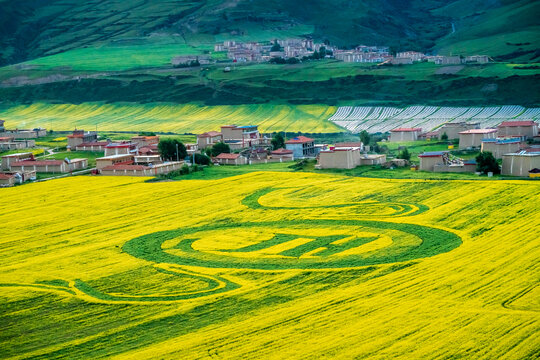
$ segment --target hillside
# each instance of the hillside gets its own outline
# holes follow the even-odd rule
[[[202,45],[203,49],[217,41],[234,38],[257,40],[266,40],[281,37],[309,35],[320,41],[326,40],[337,46],[353,46],[361,43],[387,45],[397,50],[408,49],[427,51],[439,49],[443,53],[455,51],[488,53],[492,56],[502,56],[508,59],[530,60],[537,57],[535,51],[539,48],[538,25],[535,16],[540,10],[538,2],[520,1],[440,0],[418,1],[385,0],[377,2],[377,7],[368,1],[330,0],[313,0],[308,7],[301,0],[280,0],[194,1],[172,0],[166,2],[151,0],[120,1],[108,0],[93,0],[82,2],[71,0],[20,1],[0,0],[0,5],[3,10],[0,14],[0,64],[10,64],[77,49],[101,47],[107,45],[125,45],[138,46],[157,41],[183,45],[192,51]]]

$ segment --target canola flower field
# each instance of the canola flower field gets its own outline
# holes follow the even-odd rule
[[[149,183],[140,178],[74,177],[0,190],[3,201],[0,205],[0,357],[12,359],[91,358],[135,359],[370,358],[428,358],[531,359],[539,357],[540,312],[538,210],[540,183],[523,181],[441,181],[372,179],[308,173],[257,172],[220,179]]]
[[[340,132],[344,130],[328,120],[337,108],[324,105],[287,105],[271,104],[249,105],[228,105],[207,107],[190,104],[172,104],[164,103],[142,104],[106,104],[100,103],[62,104],[35,103],[30,105],[21,105],[0,109],[0,118],[5,120],[7,128],[35,128],[39,127],[61,131],[67,131],[76,128],[93,130],[97,126],[100,131],[124,131],[128,129],[135,132],[143,131],[185,133],[200,133],[219,129],[221,125],[235,124],[240,125],[258,125],[260,130],[264,132],[285,131],[290,132],[325,133]]]

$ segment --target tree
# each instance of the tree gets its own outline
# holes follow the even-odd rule
[[[406,146],[399,154],[399,155],[396,157],[400,159],[404,159],[408,161],[409,161],[411,157],[411,155],[408,150]]]
[[[273,45],[271,49],[272,52],[277,52],[282,50],[281,46],[278,44],[277,40],[275,40]]]
[[[195,156],[195,164],[202,165],[209,165],[211,161],[209,157],[203,154],[196,153],[194,156]]]
[[[497,175],[500,171],[499,165],[497,161],[491,152],[481,152],[476,158],[477,166],[476,171],[486,174],[489,172],[492,172]]]
[[[370,137],[369,133],[365,130],[362,130],[360,133],[360,139],[362,143],[366,146],[369,145],[370,141]]]
[[[158,147],[160,153],[162,157],[166,160],[172,160],[174,161],[179,160],[183,160],[187,156],[187,152],[185,147],[182,142],[181,142],[176,139],[164,139],[159,142]]]
[[[231,151],[230,146],[227,144],[222,142],[218,142],[212,146],[211,152],[212,156],[217,156],[222,153],[230,153]]]
[[[448,136],[445,131],[441,136],[441,140],[445,141],[448,140]]]
[[[280,148],[284,148],[285,146],[285,141],[283,135],[280,133],[276,133],[273,137],[271,141],[272,146],[274,150],[276,150]]]

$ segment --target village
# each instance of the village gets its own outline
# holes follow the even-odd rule
[[[243,42],[230,40],[214,44],[214,55],[224,54],[228,62],[237,63],[258,63],[265,62],[288,63],[292,64],[302,61],[314,59],[334,59],[348,63],[374,63],[380,65],[409,65],[419,62],[429,62],[439,65],[486,64],[493,60],[487,55],[462,56],[458,55],[445,56],[441,55],[431,55],[415,51],[402,51],[392,54],[388,46],[372,46],[360,45],[351,49],[340,49],[327,43],[316,43],[310,38],[292,38],[290,39],[277,39],[273,41],[259,42]],[[216,57],[208,55],[184,55],[175,57],[170,61],[174,67],[184,67],[208,65],[216,62]]]
[[[412,171],[444,173],[479,173],[475,156],[479,153],[488,153],[501,163],[500,172],[503,176],[527,177],[540,177],[540,139],[537,122],[531,121],[504,121],[493,128],[480,128],[479,123],[469,122],[449,122],[434,131],[425,132],[420,128],[397,127],[393,129],[376,144],[365,144],[361,141],[337,141],[332,144],[316,143],[316,139],[301,135],[284,139],[281,134],[262,134],[256,125],[222,125],[219,131],[211,131],[196,135],[196,142],[183,144],[176,142],[176,148],[167,154],[160,150],[160,135],[139,135],[123,140],[100,139],[96,131],[75,130],[66,136],[67,144],[63,152],[58,153],[62,158],[51,159],[44,155],[38,156],[31,150],[36,147],[36,140],[47,135],[46,129],[20,130],[5,130],[4,121],[0,120],[0,148],[4,153],[1,158],[0,186],[4,187],[61,176],[89,174],[103,176],[134,176],[155,177],[179,172],[182,168],[197,165],[212,166],[229,165],[238,166],[311,160],[315,161],[314,170],[335,169],[352,169],[363,166],[376,166],[389,169],[408,167]],[[436,142],[440,148],[436,151],[424,151],[417,154],[418,163],[412,162],[406,146],[398,146],[399,154],[389,155],[380,149],[394,143],[410,145],[421,141],[425,143]],[[83,153],[93,154],[91,166],[88,158],[70,156]],[[488,175],[499,172],[499,164]],[[180,156],[179,145],[186,150]],[[441,151],[440,144],[448,148]],[[461,154],[474,154],[465,158]]]

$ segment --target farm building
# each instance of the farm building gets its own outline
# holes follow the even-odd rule
[[[5,137],[0,137],[0,151],[5,151],[23,149],[28,148],[35,147],[35,140],[33,139],[16,140],[11,136],[7,136]]]
[[[67,146],[68,149],[76,149],[77,146],[82,144],[85,143],[89,143],[96,142],[97,140],[97,133],[95,132],[86,132],[83,130],[74,130],[72,134],[67,136],[68,143]]]
[[[498,138],[494,139],[486,139],[482,140],[481,149],[482,152],[491,152],[496,159],[502,159],[503,154],[513,153],[518,152],[522,145],[522,143],[519,138]]]
[[[123,155],[135,153],[136,147],[133,143],[129,142],[121,142],[119,143],[110,143],[106,146],[105,147],[105,157],[109,156],[118,155]]]
[[[13,186],[17,184],[21,184],[27,181],[34,180],[36,179],[36,171],[25,171],[23,172],[0,172],[0,187],[9,187]]]
[[[399,52],[396,54],[396,58],[409,58],[413,61],[422,61],[425,56],[425,54],[419,52],[413,51],[407,51],[405,52]]]
[[[65,173],[77,170],[85,169],[88,165],[88,159],[73,159],[69,160],[68,159],[64,160],[24,160],[15,162],[10,165],[10,170],[18,172],[31,171],[41,172],[48,173]]]
[[[437,165],[445,165],[449,163],[448,157],[449,153],[448,151],[436,151],[432,152],[425,152],[418,156],[420,160],[420,170],[430,171],[434,171],[434,167]]]
[[[2,157],[2,170],[10,170],[11,164],[17,162],[27,160],[32,160],[34,159],[34,155],[30,152],[27,152],[23,153],[18,153],[14,154],[6,155]]]
[[[319,154],[317,168],[322,169],[334,168],[341,169],[352,169],[360,165],[361,150],[357,147],[331,147],[330,150],[321,151]]]
[[[459,132],[459,148],[464,149],[472,147],[481,147],[483,139],[496,139],[497,129],[471,129],[469,130]]]
[[[422,130],[421,128],[398,128],[391,130],[390,141],[392,142],[415,141],[417,140],[419,135],[421,134]]]
[[[223,140],[223,136],[221,132],[214,131],[210,131],[202,134],[197,135],[197,145],[199,149],[204,149],[212,146],[216,143],[224,141]]]
[[[467,63],[478,63],[482,64],[489,63],[489,56],[485,55],[475,55],[471,56],[466,56],[464,60],[466,64]]]
[[[451,162],[444,164],[438,164],[434,165],[433,171],[436,172],[475,172],[477,164],[475,159],[470,159],[470,160]]]
[[[333,145],[337,148],[348,147],[355,147],[360,148],[361,152],[362,151],[364,150],[364,146],[362,142],[337,142]]]
[[[527,139],[532,138],[538,135],[538,124],[533,121],[504,121],[497,127],[498,131],[498,137],[504,137],[515,136],[519,135],[526,136]]]
[[[529,171],[536,168],[540,168],[540,150],[536,151],[522,151],[518,153],[504,154],[502,158],[502,174],[505,175],[519,176],[524,177],[529,176]]]
[[[160,155],[137,155],[139,156],[134,156],[134,163],[138,165],[143,164],[150,164],[154,165],[163,163],[163,162]]]
[[[462,60],[460,56],[439,56],[441,57],[436,57],[434,61],[436,65],[458,65],[462,63]]]
[[[312,157],[315,156],[315,152],[314,139],[309,138],[304,136],[300,136],[290,139],[285,142],[286,149],[293,151],[294,158]]]
[[[440,138],[440,133],[437,131],[433,131],[431,132],[426,132],[419,135],[418,138],[421,140],[435,140]]]
[[[241,126],[231,125],[221,127],[221,132],[223,136],[223,141],[228,144],[234,150],[241,149],[257,145],[264,145],[269,143],[268,139],[262,137],[258,130],[258,126],[254,125]]]
[[[215,157],[214,156],[214,160],[218,163],[222,165],[244,165],[248,163],[247,158],[239,154],[234,154],[222,153]]]
[[[10,187],[14,186],[17,182],[16,181],[17,179],[15,175],[16,174],[0,173],[0,187]]]
[[[385,163],[386,161],[386,155],[382,154],[363,154],[360,159],[360,165],[380,165]]]
[[[105,151],[105,147],[110,143],[107,142],[85,142],[78,145],[76,145],[75,150],[80,151]]]
[[[108,176],[154,176],[163,174],[167,174],[175,170],[179,170],[184,163],[183,160],[179,162],[167,162],[150,166],[148,165],[122,164],[110,165],[100,169],[100,174]]]
[[[138,149],[139,148],[151,145],[156,145],[158,144],[160,139],[159,136],[136,136],[131,138],[131,143],[135,145]]]
[[[208,56],[194,55],[185,55],[183,56],[177,56],[172,58],[171,63],[174,66],[179,66],[184,65],[188,66],[192,64],[193,63],[197,62],[201,65],[205,65],[210,64],[210,57]]]
[[[138,152],[139,155],[160,155],[159,149],[157,144],[151,144],[151,145],[140,147],[137,152]]]
[[[335,146],[337,147],[330,147],[330,149],[321,151],[318,156],[318,161],[317,168],[322,169],[334,168],[339,169],[352,169],[361,165],[371,165],[382,164],[386,162],[386,155],[372,154],[362,154],[362,148],[358,146],[347,146],[341,147]]]
[[[460,139],[460,133],[469,130],[475,129],[479,129],[479,123],[456,122],[457,123],[446,123],[438,130],[439,136],[439,140],[442,138],[443,134],[447,134],[448,140]]]
[[[271,157],[274,159],[278,159],[283,162],[284,161],[292,161],[294,160],[293,151],[282,148],[281,148],[271,152]]]
[[[120,155],[115,155],[107,156],[99,158],[96,159],[96,168],[99,170],[108,166],[110,166],[120,164],[132,164],[134,160],[134,155],[130,154],[118,154]]]
[[[5,129],[3,133],[0,133],[0,137],[12,136],[15,139],[33,139],[46,136],[47,134],[46,130],[45,129],[37,128],[38,129],[28,130],[6,130]]]

